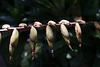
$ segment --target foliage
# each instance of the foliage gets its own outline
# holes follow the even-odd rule
[[[19,42],[17,47],[16,48],[14,56],[14,59],[12,63],[10,63],[9,58],[10,55],[8,51],[9,49],[9,44],[11,33],[2,33],[2,41],[0,45],[0,54],[4,60],[5,64],[9,67],[42,67],[46,66],[51,67],[67,67],[69,65],[72,67],[98,67],[100,66],[99,61],[100,63],[100,49],[99,45],[100,41],[100,36],[98,32],[96,30],[93,24],[92,25],[82,26],[81,24],[82,30],[82,48],[79,48],[78,45],[79,44],[76,37],[74,25],[73,27],[69,27],[68,29],[70,36],[70,40],[72,48],[73,46],[74,51],[71,51],[68,47],[62,36],[59,28],[53,30],[54,34],[54,58],[52,58],[51,52],[46,40],[45,29],[43,30],[38,30],[38,42],[36,46],[37,54],[36,52],[35,58],[32,62],[31,57],[31,53],[28,40],[29,36],[29,31],[21,32],[19,34]],[[3,24],[7,23],[13,26],[19,26],[17,25],[21,22],[24,22],[28,24],[33,24],[34,21],[39,21],[44,24],[48,24],[46,23],[50,20],[53,20],[57,22],[61,20],[62,19],[68,19],[69,21],[73,21],[75,17],[80,16],[82,16],[84,20],[89,21],[99,21],[100,19],[99,0],[12,0],[14,1],[8,0],[0,0],[0,7],[1,5],[0,12],[0,28]],[[70,60],[68,57],[68,55],[72,57]]]

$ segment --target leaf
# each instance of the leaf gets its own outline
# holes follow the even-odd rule
[[[3,1],[3,5],[8,11],[9,13],[13,8],[13,6],[7,2],[5,1]]]

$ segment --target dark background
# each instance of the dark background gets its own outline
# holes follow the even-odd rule
[[[9,53],[9,44],[11,33],[2,33],[2,41],[0,45],[0,67],[48,67],[46,66],[51,67],[100,67],[100,35],[96,30],[96,29],[93,24],[89,24],[91,25],[82,26],[82,48],[79,48],[78,46],[79,42],[77,40],[75,32],[74,26],[68,28],[68,30],[70,34],[70,38],[71,44],[74,50],[75,51],[71,51],[68,47],[61,35],[60,30],[59,28],[53,30],[54,32],[55,41],[54,44],[54,52],[55,57],[53,59],[50,52],[50,48],[48,46],[46,39],[45,33],[45,29],[43,30],[38,30],[38,41],[36,50],[37,52],[34,60],[31,60],[31,56],[30,49],[28,41],[29,35],[29,31],[21,32],[20,31],[19,41],[18,45],[15,51],[14,56],[13,62],[11,63],[9,59],[10,54]],[[36,21],[38,21],[42,23],[43,24],[48,24],[46,23],[50,20],[52,20],[58,23],[60,20],[65,19],[69,20],[70,22],[74,21],[75,18],[78,17],[82,16],[83,20],[84,20],[87,22],[92,23],[89,21],[95,21],[99,22],[100,20],[100,1],[98,0],[0,0],[0,28],[1,28],[3,24],[9,24],[12,26],[18,26],[18,24],[23,22],[29,24],[27,25],[31,25]],[[71,55],[71,58],[67,58],[70,57]]]

